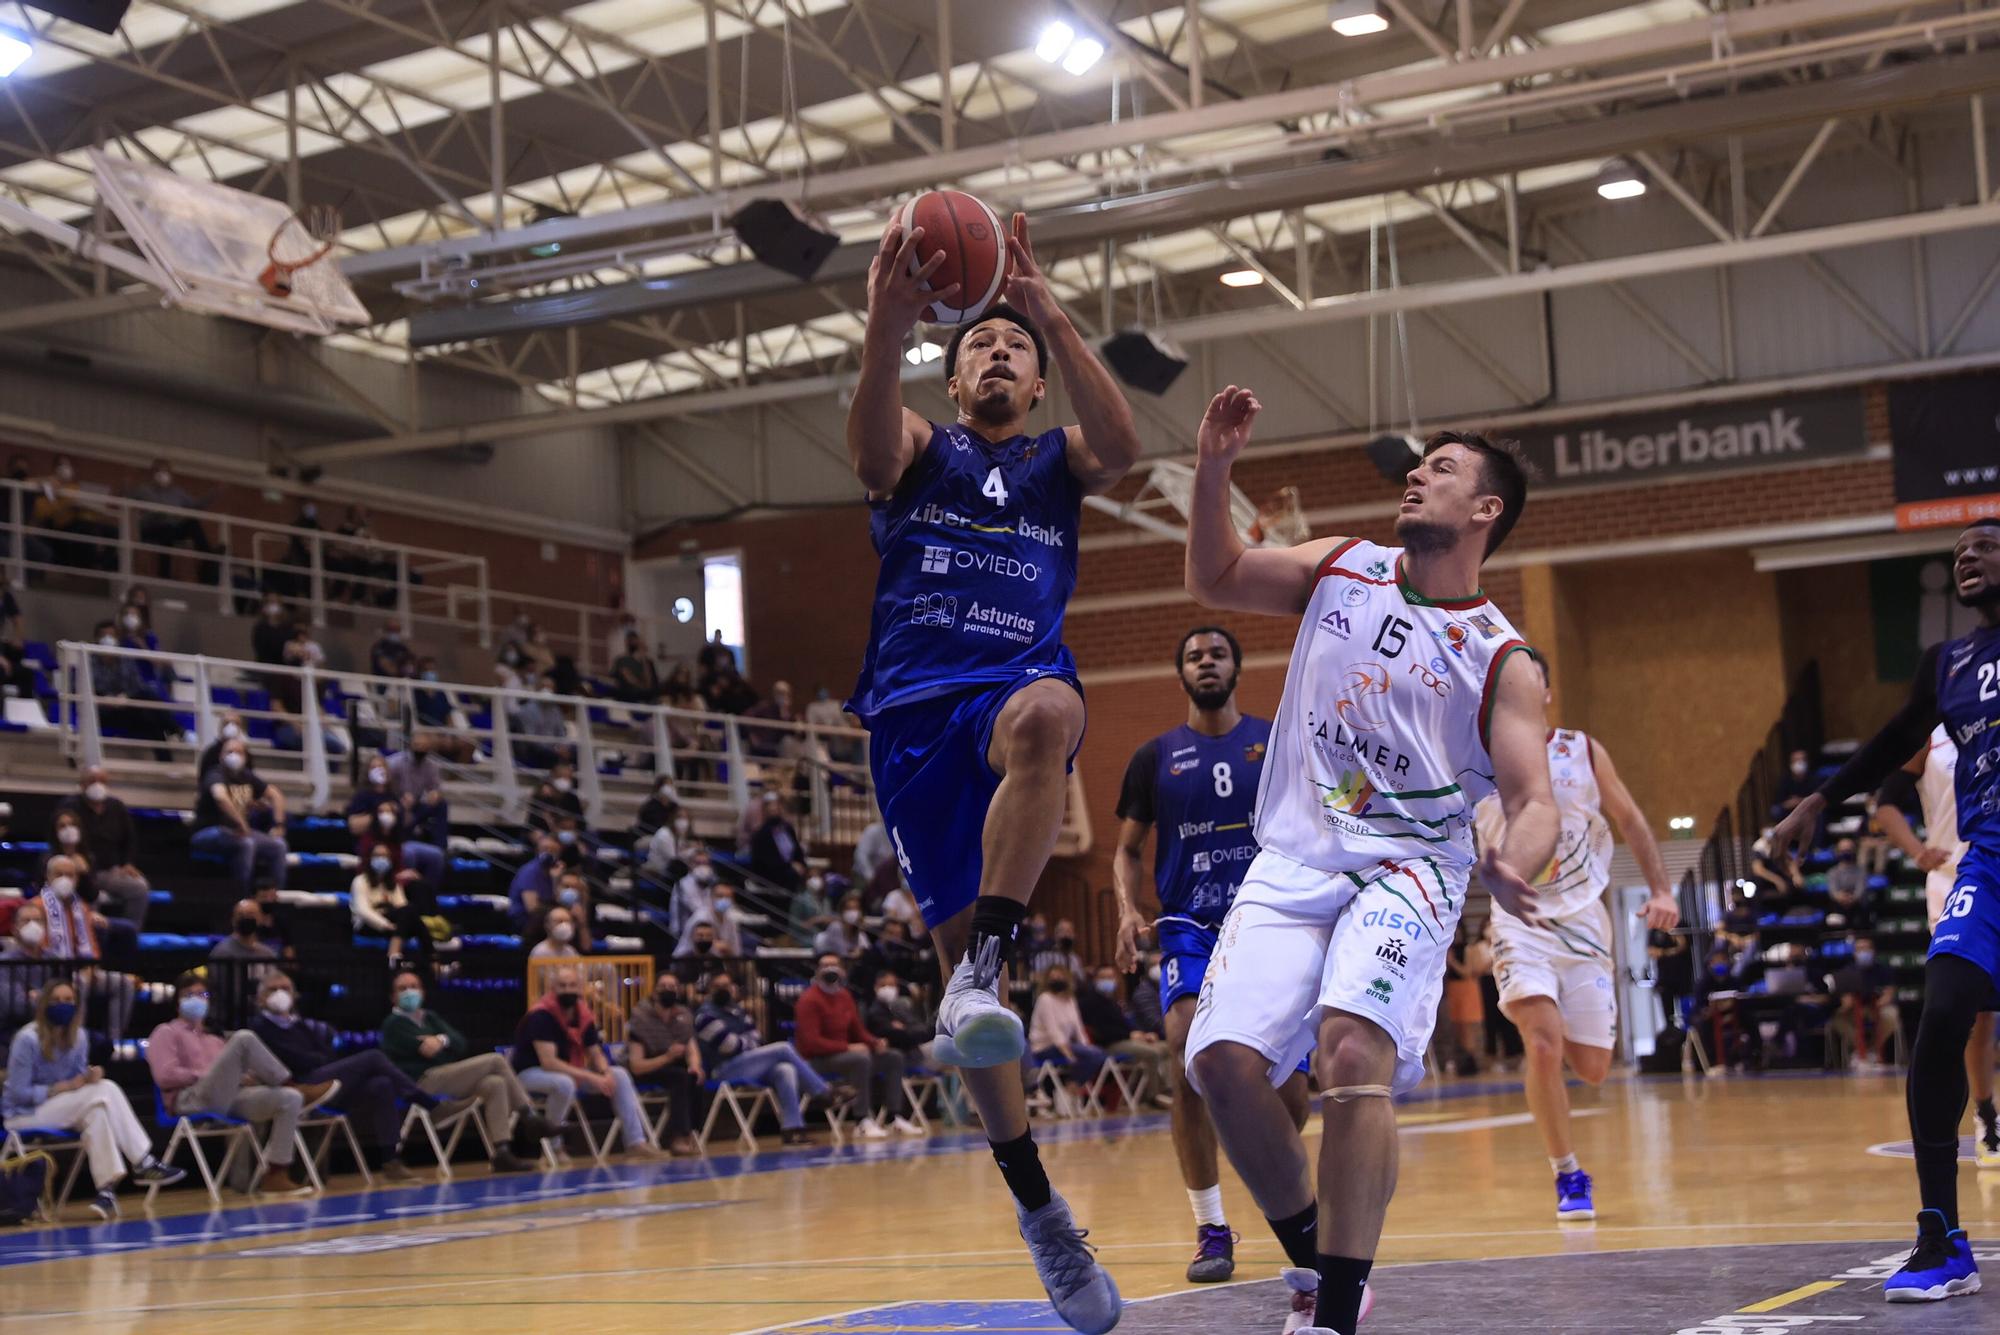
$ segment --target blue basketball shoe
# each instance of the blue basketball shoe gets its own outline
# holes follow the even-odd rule
[[[1065,1199],[1053,1193],[1047,1206],[1031,1212],[1015,1200],[1021,1233],[1056,1313],[1072,1328],[1086,1335],[1104,1335],[1117,1325],[1122,1311],[1122,1299],[1114,1280],[1095,1259],[1093,1248],[1086,1242],[1087,1231],[1077,1227]]]
[[[1557,1206],[1556,1213],[1559,1221],[1587,1221],[1595,1218],[1592,1190],[1592,1180],[1588,1174],[1580,1170],[1559,1174],[1556,1179]]]
[[[1942,1212],[1926,1209],[1918,1215],[1918,1237],[1914,1249],[1899,1271],[1883,1285],[1886,1302],[1929,1302],[1978,1292],[1982,1285],[1966,1233],[1961,1229],[1947,1230]]]

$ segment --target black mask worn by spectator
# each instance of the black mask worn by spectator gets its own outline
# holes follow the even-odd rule
[[[237,934],[246,938],[255,937],[261,925],[259,917],[244,915],[235,918],[234,927]]]
[[[563,991],[558,993],[558,1004],[567,1010],[574,1010],[580,999],[580,993],[573,991]]]

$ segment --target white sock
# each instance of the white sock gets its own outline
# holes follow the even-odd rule
[[[1203,1189],[1188,1189],[1187,1194],[1198,1225],[1221,1227],[1226,1226],[1219,1184]]]
[[[1580,1166],[1576,1155],[1574,1153],[1560,1158],[1550,1158],[1549,1162],[1555,1174],[1559,1175],[1579,1171]]]

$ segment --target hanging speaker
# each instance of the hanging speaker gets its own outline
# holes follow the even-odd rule
[[[130,4],[130,0],[22,0],[26,5],[106,34],[115,34]]]
[[[1186,358],[1172,345],[1156,335],[1140,329],[1127,329],[1115,334],[1100,346],[1105,361],[1125,384],[1157,396],[1163,394],[1187,366]]]
[[[765,199],[749,202],[729,220],[738,237],[759,261],[806,282],[811,280],[838,244],[839,236],[815,226],[786,201]]]
[[[1421,444],[1414,437],[1403,434],[1385,434],[1372,439],[1365,447],[1368,456],[1385,479],[1400,484],[1421,457]]]

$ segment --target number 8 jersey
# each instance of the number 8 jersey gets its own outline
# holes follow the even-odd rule
[[[1495,789],[1487,733],[1499,671],[1509,655],[1530,651],[1508,621],[1481,593],[1464,600],[1432,601],[1407,585],[1400,550],[1353,538],[1334,549],[1321,563],[1292,654],[1257,802],[1256,838],[1260,846],[1323,872],[1339,873],[1424,857],[1464,868],[1476,862],[1472,831],[1474,807]]]
[[[1074,660],[1062,642],[1062,621],[1077,575],[1076,543],[1083,489],[1069,469],[1064,428],[993,444],[956,424],[937,426],[891,496],[871,502],[871,538],[881,559],[866,658],[849,708],[865,721],[886,708],[1018,679],[1026,672],[1075,673]]]

